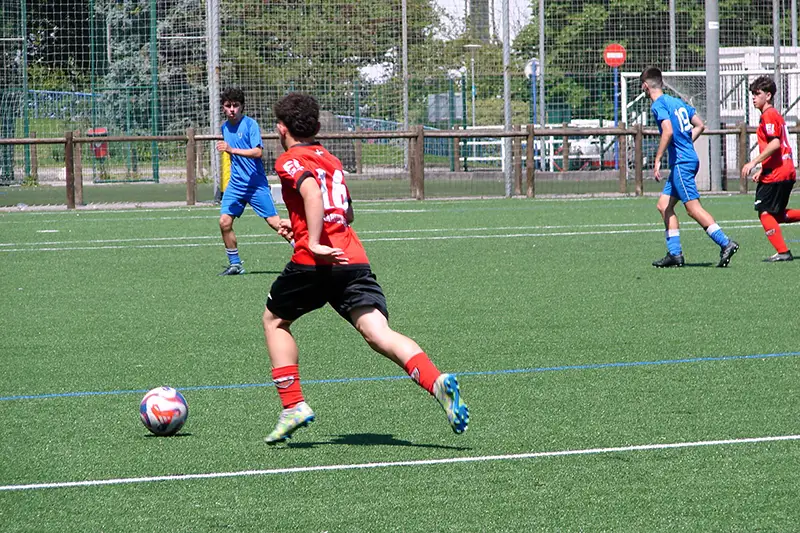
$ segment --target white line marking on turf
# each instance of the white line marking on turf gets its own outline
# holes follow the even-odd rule
[[[78,217],[84,216],[80,219],[83,223],[93,222],[113,222],[146,221],[156,220],[160,221],[183,220],[196,220],[217,219],[219,215],[219,207],[215,213],[207,215],[175,216],[142,216],[137,214],[143,213],[173,211],[168,209],[162,210],[135,210],[105,211],[82,211],[77,213],[69,211],[62,213]],[[378,209],[360,208],[357,213],[374,214],[414,214],[430,212],[430,209]],[[26,219],[0,220],[0,224],[49,223],[62,223],[64,220],[37,220],[25,218]],[[107,214],[132,214],[136,216],[124,217],[111,217],[101,216]],[[29,215],[60,214],[49,212],[25,213]]]
[[[37,230],[37,233],[57,233],[61,230],[53,229],[46,229],[42,230]]]
[[[197,236],[195,237],[166,237],[73,241],[25,243],[0,243],[0,252],[30,252],[75,251],[121,249],[181,248],[186,247],[217,246],[218,236]],[[661,228],[646,227],[641,229],[594,231],[499,234],[430,236],[414,237],[382,237],[360,239],[364,242],[399,241],[429,241],[459,239],[556,237],[575,236],[633,234],[663,232]],[[565,226],[533,226],[486,228],[421,229],[413,230],[368,230],[360,234],[389,233],[483,231],[538,228],[547,229],[578,227],[618,227],[639,226],[634,224]],[[116,243],[145,241],[150,242],[184,240],[214,239],[213,243],[157,244],[128,246],[122,245],[87,246],[61,246],[69,244]],[[761,224],[744,224],[740,225],[729,225],[725,229],[745,229],[762,228]],[[248,242],[249,245],[268,245],[283,244],[282,239],[269,242]],[[239,239],[269,237],[265,234],[243,235]],[[31,248],[6,248],[12,246],[31,246]],[[703,228],[689,228],[689,231],[699,231]],[[32,248],[43,245],[52,247]]]
[[[166,481],[224,478],[327,471],[339,471],[408,466],[424,466],[446,464],[529,459],[540,458],[658,450],[755,443],[800,440],[800,434],[779,436],[747,438],[628,446],[556,451],[501,455],[496,455],[423,460],[350,464],[327,465],[227,472],[206,473],[92,480],[0,486],[0,491],[10,491],[112,485]]]

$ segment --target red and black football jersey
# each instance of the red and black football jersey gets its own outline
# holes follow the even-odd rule
[[[349,265],[361,265],[369,263],[366,253],[355,232],[347,222],[346,215],[350,201],[350,195],[345,180],[344,172],[340,160],[328,152],[319,142],[296,144],[277,158],[275,168],[281,181],[283,198],[289,213],[295,240],[295,251],[291,259],[292,262],[303,265],[325,264],[318,262],[308,248],[308,229],[303,199],[299,191],[300,184],[306,179],[315,179],[321,188],[324,210],[323,229],[320,238],[320,244],[342,249]]]

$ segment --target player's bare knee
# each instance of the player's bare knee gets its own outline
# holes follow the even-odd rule
[[[385,353],[390,343],[390,338],[393,333],[386,323],[378,323],[374,321],[357,321],[355,325],[357,330],[372,349],[380,353]]]
[[[221,215],[219,221],[219,225],[222,231],[231,231],[233,224],[233,218],[228,215]]]

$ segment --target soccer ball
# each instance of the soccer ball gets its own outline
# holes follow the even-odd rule
[[[188,404],[181,393],[171,387],[166,386],[153,389],[146,393],[140,403],[140,416],[143,423],[148,430],[158,436],[171,436],[178,432],[184,424],[188,415]]]

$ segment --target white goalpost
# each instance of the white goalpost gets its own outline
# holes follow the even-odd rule
[[[773,64],[761,64],[762,68],[752,69],[742,69],[742,62],[723,62],[721,56],[720,93],[718,102],[721,126],[725,127],[745,123],[749,126],[757,126],[761,115],[752,105],[749,86],[752,81],[762,75],[774,76]],[[789,126],[800,124],[800,54],[794,49],[794,53],[781,55],[781,71],[776,108],[783,114]],[[655,127],[650,109],[651,101],[641,92],[640,72],[622,72],[621,77],[621,121],[628,125],[639,124],[645,127]],[[707,117],[706,75],[705,71],[676,71],[662,73],[666,92],[682,99],[694,107],[702,117]],[[697,178],[699,187],[705,188],[708,181],[708,137],[702,136],[695,144],[701,160],[701,168]],[[723,136],[724,163],[729,172],[737,168],[737,139],[732,135]],[[749,140],[750,150],[757,149],[756,137],[752,133]],[[746,56],[753,49],[734,49],[739,57]],[[789,139],[793,146],[797,146],[796,134],[792,134]],[[754,53],[763,59],[760,48]],[[793,153],[796,166],[799,154]]]

